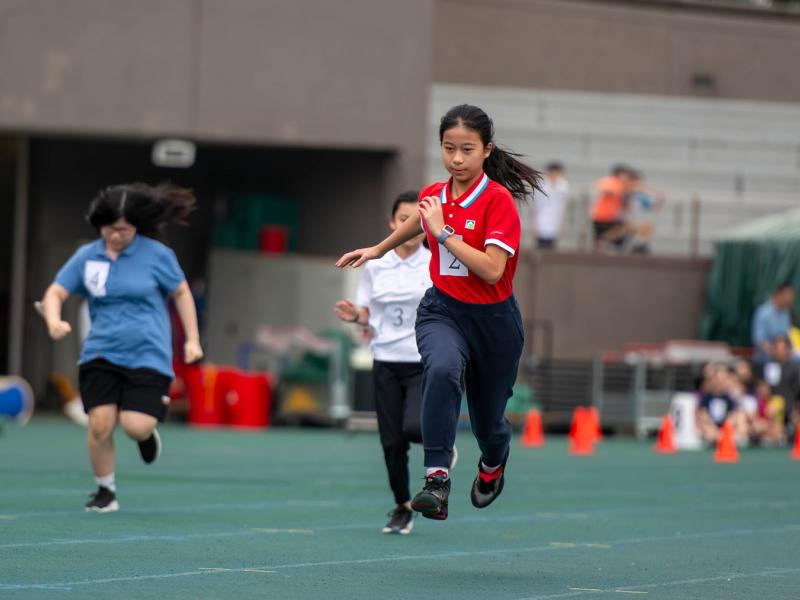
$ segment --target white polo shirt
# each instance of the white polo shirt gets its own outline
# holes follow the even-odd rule
[[[367,262],[357,290],[356,305],[369,308],[369,324],[375,333],[371,343],[371,350],[376,360],[387,362],[420,362],[421,358],[416,346],[415,325],[417,307],[426,290],[432,285],[429,272],[430,252],[421,245],[414,254],[403,260],[392,250],[380,259]]]
[[[537,237],[544,239],[557,239],[561,229],[565,208],[568,202],[569,188],[566,178],[560,177],[553,183],[548,177],[544,177],[542,183],[543,193],[537,190],[534,195],[534,208],[536,212],[536,225]]]

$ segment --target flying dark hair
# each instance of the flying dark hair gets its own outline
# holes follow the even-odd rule
[[[391,216],[394,217],[401,204],[410,203],[417,204],[418,200],[419,192],[414,190],[408,190],[398,194],[393,204],[391,212]]]
[[[196,208],[196,200],[191,190],[179,187],[169,183],[163,183],[154,187],[143,183],[131,183],[106,187],[91,201],[86,217],[88,221],[98,232],[102,226],[111,224],[122,218],[136,228],[138,233],[164,242],[166,226],[171,223],[185,225],[187,216]]]
[[[475,131],[480,137],[484,146],[493,143],[491,152],[484,162],[484,170],[488,176],[508,189],[512,196],[518,200],[523,201],[534,190],[542,190],[541,186],[542,176],[540,172],[518,160],[522,156],[509,150],[500,148],[494,141],[494,129],[493,122],[483,110],[475,106],[464,104],[452,108],[442,117],[439,130],[440,143],[442,142],[444,133],[454,127],[460,126]]]

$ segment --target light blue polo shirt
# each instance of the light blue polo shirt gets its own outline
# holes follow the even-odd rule
[[[759,348],[763,342],[774,342],[775,339],[780,336],[788,337],[791,327],[791,313],[787,310],[779,310],[772,302],[772,300],[768,300],[758,307],[753,318],[751,329],[752,339],[752,344],[757,347],[756,354],[756,359],[760,362],[764,362],[770,358]]]
[[[168,295],[176,290],[185,279],[173,250],[158,241],[137,234],[129,245],[114,262],[107,256],[102,238],[78,249],[56,275],[55,281],[69,292],[85,296],[88,301],[92,326],[82,348],[79,364],[101,358],[115,365],[127,368],[148,368],[173,378],[171,332],[167,303]]]

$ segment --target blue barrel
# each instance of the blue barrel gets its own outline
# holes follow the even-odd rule
[[[34,403],[33,393],[30,386],[23,378],[14,376],[8,376],[6,377],[0,377],[0,417],[5,417],[20,425],[25,425],[28,421],[33,413]]]

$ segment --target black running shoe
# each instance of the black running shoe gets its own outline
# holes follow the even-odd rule
[[[504,485],[504,472],[509,455],[507,451],[504,459],[500,467],[494,472],[490,474],[483,471],[481,467],[481,461],[479,458],[478,469],[478,475],[473,483],[470,496],[472,504],[477,508],[484,508],[490,505],[502,492]]]
[[[439,520],[443,520],[447,519],[448,513],[448,499],[451,487],[451,482],[447,474],[441,471],[438,471],[425,477],[425,484],[422,491],[418,493],[412,501],[412,509],[422,514],[423,517]]]
[[[404,507],[398,507],[389,513],[390,519],[382,531],[385,533],[408,535],[413,528],[413,513],[411,510]]]
[[[97,492],[90,494],[90,498],[85,507],[86,512],[99,512],[101,513],[114,512],[119,510],[119,504],[116,499],[115,493],[103,486],[99,486]]]
[[[161,450],[161,444],[160,437],[157,430],[153,430],[152,435],[146,440],[138,442],[139,450],[143,461],[147,464],[151,464],[159,457]]]

